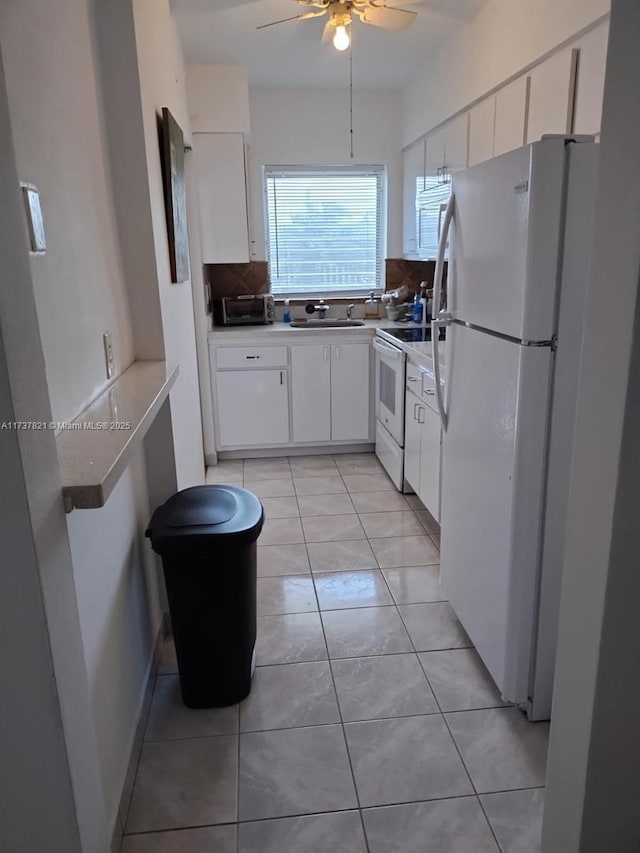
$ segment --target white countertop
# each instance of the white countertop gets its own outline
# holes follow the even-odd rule
[[[399,323],[382,318],[377,320],[364,320],[364,326],[316,328],[295,328],[286,323],[281,322],[265,325],[215,327],[208,334],[209,343],[219,344],[224,343],[245,343],[259,340],[264,343],[286,338],[298,340],[308,339],[322,335],[347,335],[351,338],[362,337],[372,338],[378,328],[418,328],[414,323]],[[394,339],[394,344],[406,352],[408,357],[416,363],[428,367],[432,367],[432,342],[405,342]],[[444,365],[446,358],[446,342],[441,342],[439,346],[440,362]]]
[[[67,424],[56,437],[56,442],[66,510],[97,508],[104,505],[131,458],[134,450],[142,440],[167,396],[178,374],[178,365],[168,367],[165,361],[136,361],[85,409],[71,424]]]
[[[242,342],[252,341],[258,339],[264,341],[286,336],[300,338],[330,334],[346,334],[352,337],[362,336],[373,337],[377,328],[393,325],[393,322],[386,319],[377,320],[363,320],[364,326],[316,328],[299,328],[291,327],[289,323],[277,322],[265,325],[229,326],[216,326],[208,334],[208,340],[213,343]]]

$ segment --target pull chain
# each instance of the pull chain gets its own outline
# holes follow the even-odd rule
[[[350,113],[350,158],[354,160],[354,142],[353,119],[353,66],[352,68],[353,53],[352,49],[353,45],[353,37],[351,32],[351,38],[349,48],[349,83]]]

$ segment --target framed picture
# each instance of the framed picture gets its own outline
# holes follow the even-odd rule
[[[176,283],[188,280],[190,275],[186,204],[186,196],[184,158],[184,142],[182,130],[168,109],[162,108],[161,144],[163,167],[164,192],[172,282]]]

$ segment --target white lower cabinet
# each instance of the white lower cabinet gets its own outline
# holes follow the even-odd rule
[[[323,344],[312,343],[247,346],[211,346],[211,362],[217,422],[217,449],[224,450],[269,447],[279,445],[321,445],[333,442],[348,443],[373,442],[372,385],[372,348],[369,340],[351,343],[330,343],[325,336]]]
[[[405,406],[404,478],[436,521],[440,521],[440,501],[441,427],[439,415],[424,399],[433,399],[433,383],[424,377],[423,372],[413,364],[407,363],[407,384]],[[412,383],[419,393],[414,393],[409,383]]]
[[[216,384],[220,447],[256,447],[290,443],[287,371],[275,369],[255,370],[217,371]]]
[[[365,441],[372,438],[371,429],[371,345],[366,343],[331,345],[331,437],[333,441]]]
[[[418,416],[421,420],[420,469],[418,496],[437,522],[440,522],[440,472],[441,450],[441,426],[438,414],[428,406],[422,405]]]
[[[331,440],[331,345],[326,345],[291,346],[292,419],[294,442],[326,442]]]
[[[415,493],[419,495],[420,487],[420,461],[421,427],[418,418],[418,409],[422,404],[420,399],[407,389],[405,400],[405,435],[404,458],[404,477]]]
[[[371,380],[371,347],[369,342],[349,344],[304,345],[291,346],[293,442],[366,441],[371,439],[371,420],[370,416],[371,398],[370,384]]]

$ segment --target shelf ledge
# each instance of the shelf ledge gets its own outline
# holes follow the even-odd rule
[[[72,422],[64,426],[56,439],[58,456],[62,480],[65,510],[100,508],[104,505],[168,396],[179,372],[178,365],[170,366],[164,361],[136,361],[102,393]]]

